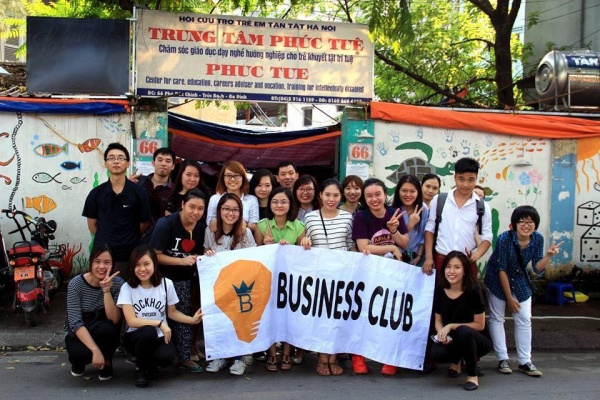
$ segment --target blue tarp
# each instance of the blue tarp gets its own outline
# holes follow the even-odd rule
[[[117,102],[66,100],[38,100],[34,101],[28,100],[17,100],[10,98],[0,99],[0,112],[40,113],[67,114],[83,114],[96,115],[117,114],[127,112],[126,102]]]

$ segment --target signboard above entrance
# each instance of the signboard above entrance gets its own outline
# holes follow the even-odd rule
[[[136,34],[137,94],[143,96],[185,97],[206,100],[260,101],[347,104],[359,101],[371,101],[373,94],[373,48],[366,25],[324,22],[190,14],[176,14],[158,11],[138,10]]]

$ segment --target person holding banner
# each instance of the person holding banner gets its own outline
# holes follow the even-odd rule
[[[281,186],[274,189],[269,196],[269,206],[267,210],[267,217],[258,222],[257,239],[257,245],[265,245],[277,243],[281,245],[292,244],[300,244],[301,240],[305,237],[305,230],[304,226],[300,221],[296,219],[297,213],[292,193],[290,189]],[[291,353],[291,347],[289,343],[282,342],[283,353],[280,365],[281,370],[288,371],[292,368]],[[266,366],[267,371],[274,372],[278,371],[276,348],[276,344],[273,344],[268,351],[268,356]]]
[[[402,261],[402,254],[400,248],[405,249],[409,242],[408,230],[405,222],[402,217],[403,213],[398,209],[394,210],[386,205],[386,188],[384,182],[376,178],[370,178],[364,182],[363,191],[367,208],[356,214],[354,218],[353,229],[353,238],[356,242],[358,250],[366,254],[374,254]],[[369,371],[362,355],[352,355],[352,366],[355,374],[365,374]],[[380,372],[385,375],[395,375],[397,371],[396,366],[384,365]]]
[[[485,307],[482,292],[470,266],[470,260],[465,254],[459,251],[451,251],[444,259],[441,267],[439,285],[435,290],[433,307],[436,335],[432,337],[434,343],[431,350],[431,357],[435,362],[450,363],[447,376],[451,378],[459,377],[461,370],[461,359],[465,362],[467,373],[467,380],[463,387],[469,392],[478,389],[477,359],[487,354],[492,349],[492,343],[485,330]]]
[[[305,218],[306,232],[306,236],[301,241],[301,245],[309,251],[312,246],[334,250],[356,250],[352,234],[353,218],[351,214],[338,208],[342,194],[342,185],[335,179],[327,179],[322,183],[320,193],[320,200],[323,205],[320,210],[316,210],[307,214]],[[337,354],[332,354],[320,353],[317,365],[317,373],[323,376],[336,375],[340,375],[344,372],[342,368],[337,362]]]
[[[243,204],[241,199],[235,193],[225,193],[221,195],[215,195],[220,197],[216,206],[216,231],[213,232],[208,226],[205,235],[205,255],[212,256],[218,252],[242,249],[256,246],[256,242],[250,229],[246,227],[243,217]],[[245,371],[246,366],[240,355],[234,359],[234,363],[230,368],[230,373],[234,375],[242,375]],[[213,359],[206,367],[206,372],[217,372],[228,364],[225,359]],[[224,167],[225,172],[229,170]],[[230,170],[227,174],[231,174]]]
[[[139,245],[132,251],[129,271],[126,282],[122,287],[118,298],[117,305],[122,308],[127,325],[124,341],[127,351],[136,357],[135,386],[140,387],[148,387],[148,380],[158,378],[159,374],[158,367],[165,367],[172,364],[176,355],[176,351],[171,340],[172,332],[168,324],[167,318],[180,323],[194,325],[199,323],[202,319],[202,313],[200,309],[192,316],[187,315],[176,309],[176,305],[179,301],[171,280],[163,277],[158,268],[158,259],[155,251],[147,245]]]
[[[198,286],[198,278],[196,262],[198,256],[204,254],[204,238],[206,226],[202,221],[206,203],[205,194],[197,188],[186,193],[181,206],[181,210],[159,220],[153,232],[149,245],[156,251],[159,263],[160,272],[172,281],[177,295],[180,300],[176,308],[186,314],[190,314],[193,308],[199,308],[199,301],[193,301],[193,289],[194,283]],[[195,343],[193,339],[193,331],[192,326],[175,322],[172,328],[173,332],[173,340],[177,353],[180,368],[196,373],[204,371],[195,361],[199,360]],[[192,357],[192,352],[196,356],[194,361]],[[195,296],[199,296],[198,290]]]
[[[424,261],[423,253],[424,251],[424,240],[425,228],[428,216],[428,207],[423,201],[423,197],[421,189],[421,185],[417,177],[413,175],[403,175],[398,181],[394,194],[392,205],[394,208],[398,208],[404,211],[403,217],[409,231],[409,241],[408,246],[403,254],[403,261],[415,265],[422,265]]]

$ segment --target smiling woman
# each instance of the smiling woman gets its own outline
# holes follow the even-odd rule
[[[196,262],[197,256],[204,254],[204,237],[206,226],[202,221],[206,203],[205,194],[196,188],[186,193],[181,205],[181,210],[159,220],[150,240],[150,246],[156,250],[160,272],[165,276],[173,281],[174,288],[180,301],[175,308],[185,314],[190,315],[193,309],[199,307],[193,296],[194,289],[198,284]],[[173,338],[181,368],[193,372],[201,372],[202,368],[191,359],[197,352],[192,339],[192,327],[187,324],[175,323],[173,327]]]

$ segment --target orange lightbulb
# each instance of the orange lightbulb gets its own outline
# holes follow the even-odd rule
[[[260,320],[269,301],[271,289],[271,271],[258,261],[242,260],[237,260],[223,268],[220,272],[214,286],[214,299],[217,306],[232,322],[239,340],[249,343],[256,337]]]

